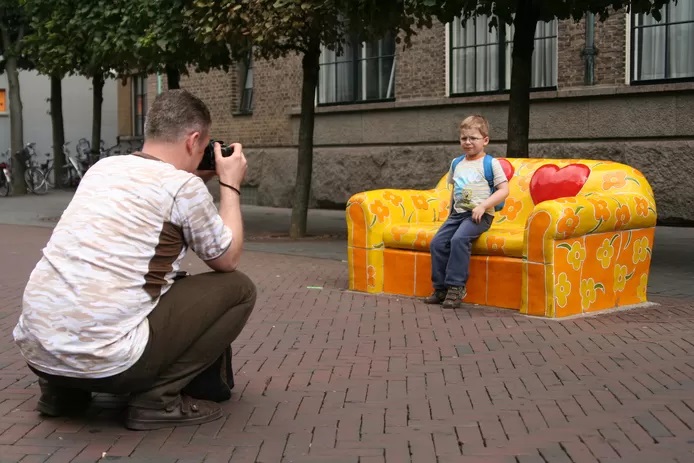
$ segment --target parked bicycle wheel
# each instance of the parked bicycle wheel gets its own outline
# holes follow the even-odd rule
[[[5,172],[6,167],[4,164],[0,164],[0,196],[5,197],[9,195],[12,189],[10,180],[6,177]]]
[[[28,191],[35,194],[40,195],[47,193],[48,187],[43,171],[35,167],[33,167],[25,171],[25,180]]]

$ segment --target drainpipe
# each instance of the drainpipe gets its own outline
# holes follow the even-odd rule
[[[595,18],[593,13],[587,12],[585,19],[585,46],[581,53],[585,61],[584,72],[584,85],[595,85],[595,80],[594,70],[595,68],[595,57],[598,52],[594,45]]]
[[[163,86],[162,76],[158,71],[157,76],[157,94],[161,94]]]

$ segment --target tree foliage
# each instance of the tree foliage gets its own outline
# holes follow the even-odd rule
[[[297,171],[290,234],[294,239],[305,235],[312,170],[314,121],[315,117],[314,98],[317,84],[321,46],[340,50],[349,36],[354,35],[363,40],[379,36],[387,32],[401,32],[407,44],[415,29],[415,18],[405,14],[405,1],[365,0],[188,0],[186,17],[204,43],[227,42],[233,50],[236,57],[243,57],[251,47],[256,57],[272,59],[292,54],[301,55],[303,70]]]

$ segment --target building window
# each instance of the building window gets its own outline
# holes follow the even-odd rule
[[[511,72],[511,59],[513,44],[513,26],[503,25],[489,31],[489,18],[484,16],[467,19],[463,26],[459,18],[450,24],[450,94],[465,94],[506,91],[510,88]],[[531,87],[536,88],[551,88],[557,86],[557,20],[546,22],[538,22],[535,34],[535,46],[532,58],[532,74]]]
[[[632,63],[631,78],[632,82],[675,80],[692,80],[694,76],[694,8],[694,1],[680,1],[676,3],[672,2],[664,5],[661,11],[661,21],[656,21],[651,15],[637,14],[632,14],[632,29],[631,33],[632,45]]]
[[[253,106],[253,57],[251,52],[244,61],[241,75],[243,84],[240,102],[239,112],[244,113],[251,113]]]
[[[147,108],[147,75],[138,75],[132,77],[133,103],[133,113],[132,117],[133,125],[133,136],[144,136],[144,126]]]
[[[356,39],[347,42],[340,54],[322,47],[321,52],[318,91],[318,104],[327,104],[350,103],[394,99],[395,45],[394,35],[390,34],[382,39],[370,42],[360,42]]]

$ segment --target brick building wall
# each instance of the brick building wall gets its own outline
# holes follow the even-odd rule
[[[396,100],[409,100],[425,98],[437,98],[445,96],[446,86],[446,60],[445,25],[438,22],[430,29],[422,29],[416,36],[412,37],[412,47],[403,50],[404,44],[396,45],[396,78],[395,95]]]
[[[694,166],[682,168],[680,160],[694,149],[694,82],[636,85],[627,84],[628,21],[626,13],[620,10],[603,22],[596,20],[594,40],[596,48],[594,86],[584,85],[585,21],[559,21],[557,43],[557,90],[531,92],[530,154],[534,157],[600,158],[624,162],[641,170],[653,184],[661,220],[694,222],[694,192],[686,188]],[[317,106],[311,206],[342,207],[353,193],[367,189],[397,185],[403,188],[420,188],[435,184],[459,147],[456,143],[458,121],[470,113],[481,112],[489,118],[495,133],[488,152],[513,157],[505,148],[509,93],[448,97],[446,93],[447,65],[446,25],[436,22],[432,28],[419,31],[409,49],[396,45],[395,101]],[[199,95],[210,107],[214,117],[213,137],[243,142],[249,165],[246,185],[256,188],[259,205],[291,207],[296,165],[302,71],[300,57],[294,55],[272,61],[257,60],[254,66],[254,100],[251,114],[238,114],[243,77],[238,71],[195,74],[182,78],[181,85]],[[650,122],[654,113],[659,114],[660,124]]]

